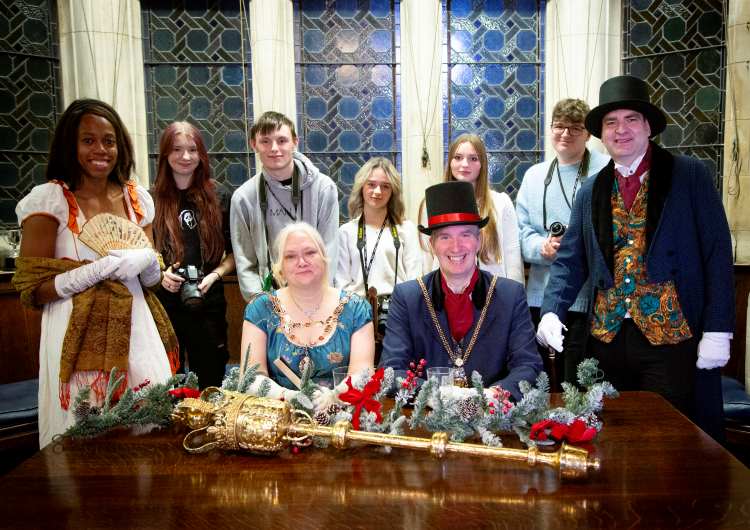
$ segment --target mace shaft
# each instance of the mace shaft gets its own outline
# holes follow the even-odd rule
[[[540,452],[535,446],[524,449],[493,447],[477,444],[451,442],[447,433],[441,432],[434,433],[430,439],[418,438],[392,434],[360,431],[352,430],[350,422],[340,421],[332,427],[296,423],[289,426],[288,434],[292,436],[316,436],[330,439],[333,446],[337,448],[345,448],[349,442],[361,442],[369,444],[427,451],[438,459],[443,458],[449,453],[476,456],[482,456],[498,460],[522,462],[530,466],[541,464],[557,469],[564,478],[582,478],[587,476],[589,471],[597,471],[600,466],[599,460],[589,455],[584,449],[563,445],[558,451],[546,453]]]

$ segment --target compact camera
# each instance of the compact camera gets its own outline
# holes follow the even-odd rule
[[[553,237],[559,237],[565,234],[567,226],[557,220],[550,225],[549,235]]]
[[[198,287],[204,276],[201,270],[192,264],[187,266],[178,268],[175,273],[184,279],[180,291],[180,299],[182,304],[191,309],[196,309],[203,303],[203,295]]]

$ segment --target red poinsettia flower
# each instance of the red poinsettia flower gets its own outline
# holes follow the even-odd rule
[[[571,443],[581,443],[591,441],[596,436],[597,432],[594,428],[590,427],[581,419],[576,419],[569,427],[566,438]]]
[[[544,441],[550,439],[558,441],[566,441],[573,444],[591,441],[595,437],[597,433],[596,429],[590,427],[581,419],[577,418],[569,425],[548,419],[542,420],[532,425],[529,437],[531,440]]]
[[[564,439],[567,435],[569,430],[569,426],[562,423],[552,422],[550,437],[555,440],[560,441]]]
[[[201,393],[200,390],[187,387],[180,387],[168,391],[169,394],[179,399],[190,398],[199,398]]]
[[[538,422],[532,425],[529,437],[530,439],[535,440],[544,441],[548,439],[551,431],[551,427],[555,422],[549,419],[545,419]]]

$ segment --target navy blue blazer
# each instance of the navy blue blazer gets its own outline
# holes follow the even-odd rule
[[[700,339],[703,332],[733,332],[735,323],[733,260],[729,228],[722,203],[705,165],[696,159],[684,156],[675,156],[651,142],[652,154],[646,228],[647,243],[646,266],[648,278],[654,282],[674,281],[682,309],[694,336]],[[586,181],[577,195],[568,227],[552,266],[540,313],[555,312],[562,321],[587,278],[591,276],[589,299],[594,301],[597,290],[613,288],[614,255],[612,227],[611,194],[614,178],[614,162],[611,161],[597,176]]]
[[[485,386],[499,385],[510,392],[518,400],[521,396],[518,386],[519,381],[526,380],[533,384],[542,367],[542,361],[536,346],[534,329],[532,324],[523,286],[513,280],[498,278],[493,296],[477,340],[464,368],[469,378],[474,370],[482,375]],[[387,321],[380,366],[407,370],[410,362],[425,359],[428,367],[453,365],[443,346],[424,300],[422,291],[415,279],[397,285],[392,294]],[[433,271],[422,278],[433,301],[441,327],[449,341],[450,332],[444,307],[439,271]],[[487,294],[491,279],[490,273],[480,271],[480,276],[472,294],[474,305],[474,324],[467,334],[466,343],[472,336]]]

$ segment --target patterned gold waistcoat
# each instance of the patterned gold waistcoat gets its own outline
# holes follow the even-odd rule
[[[620,329],[623,320],[628,312],[636,325],[652,345],[676,344],[690,338],[692,334],[682,312],[674,283],[670,281],[659,283],[648,283],[646,267],[646,209],[650,174],[646,175],[630,210],[626,211],[616,178],[614,182],[611,200],[613,219],[614,272],[614,288],[597,292],[594,308],[591,333],[594,337],[606,343],[610,343]]]

